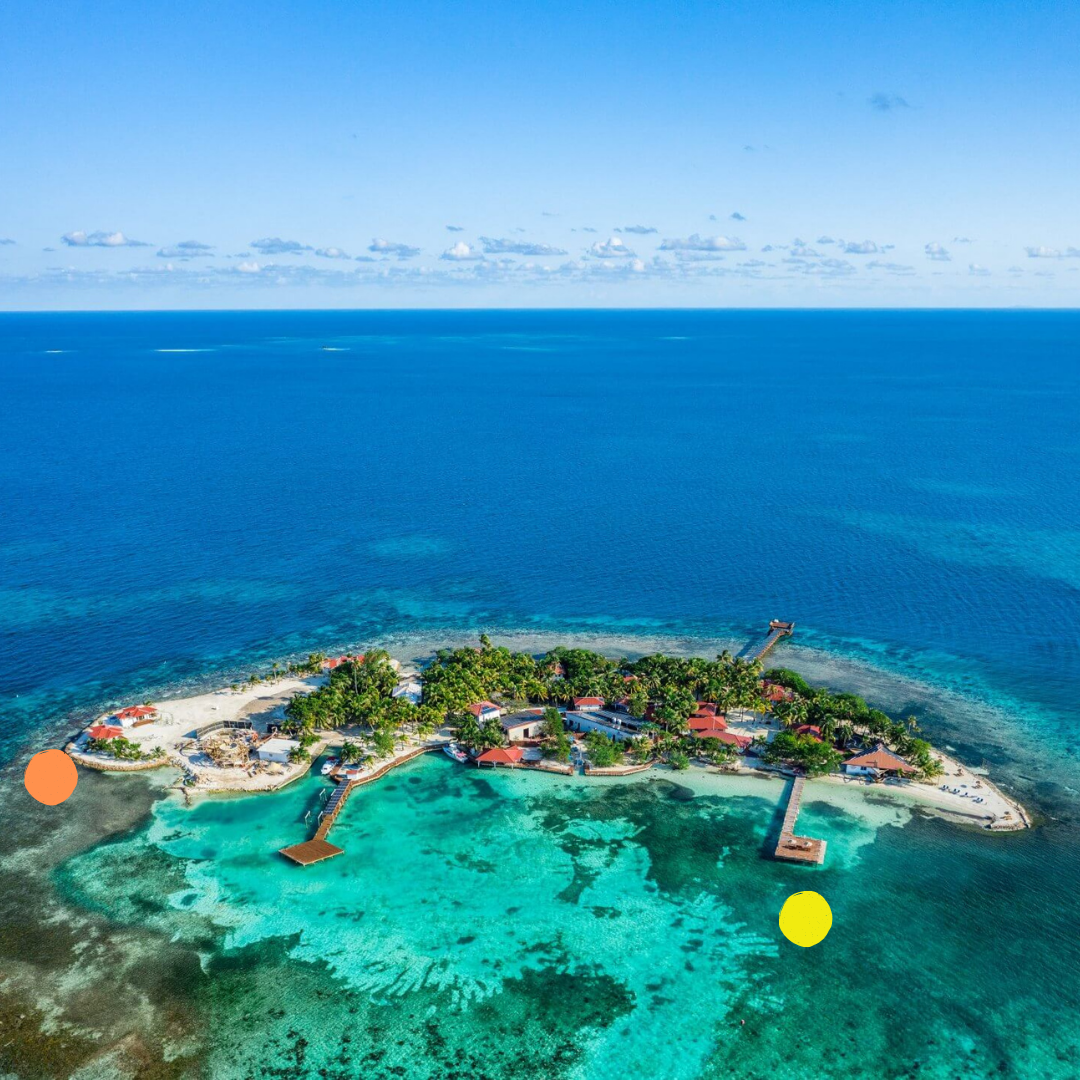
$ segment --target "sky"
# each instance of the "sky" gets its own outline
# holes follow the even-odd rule
[[[1068,2],[731,2],[607,0],[489,2],[201,0],[6,0],[0,7],[0,310],[190,308],[1080,306],[1080,3]]]

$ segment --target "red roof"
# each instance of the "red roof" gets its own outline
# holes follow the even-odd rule
[[[475,703],[468,706],[468,711],[478,717],[484,713],[491,710],[500,711],[497,705],[487,700]]]
[[[718,711],[716,704],[709,702],[699,701],[697,704],[697,715],[707,714],[712,715],[716,715]]]
[[[523,750],[517,746],[506,748],[495,748],[485,751],[476,758],[476,763],[507,764],[515,764],[521,762],[523,755]]]
[[[791,690],[778,684],[770,683],[765,683],[763,688],[765,699],[772,703],[791,700],[794,696]]]
[[[752,740],[750,737],[737,735],[718,728],[709,728],[711,729],[693,730],[690,734],[699,739],[714,738],[723,743],[735,746],[740,749],[744,749],[751,744]]]
[[[96,740],[101,740],[115,738],[122,735],[122,728],[111,725],[98,724],[89,728],[88,733],[90,738]]]
[[[590,706],[602,706],[604,703],[602,698],[596,697],[582,697],[573,699],[575,708],[578,708]]]
[[[322,667],[332,670],[347,662],[362,662],[364,658],[364,654],[353,655],[346,655],[325,659],[322,663]]]
[[[821,731],[819,726],[807,724],[797,726],[794,730],[798,734],[809,734],[821,742]]]
[[[137,719],[149,716],[156,715],[158,710],[154,707],[150,706],[132,706],[120,710],[115,714],[118,719]]]
[[[849,758],[844,764],[870,767],[888,771],[917,772],[918,770],[890,751],[880,742],[875,749]]]
[[[704,714],[695,714],[688,719],[688,726],[691,731],[715,729],[722,730],[726,728],[726,720],[720,716]]]

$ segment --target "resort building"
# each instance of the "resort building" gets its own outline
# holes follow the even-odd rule
[[[791,690],[778,684],[767,681],[763,683],[763,695],[766,701],[772,704],[794,700],[794,694]]]
[[[610,737],[625,740],[633,739],[639,732],[639,722],[628,716],[620,716],[613,713],[597,710],[569,711],[565,714],[566,726],[575,732],[598,731]]]
[[[500,722],[508,738],[512,743],[540,737],[543,724],[543,709],[532,709],[502,717]]]
[[[120,737],[122,734],[122,728],[116,725],[96,724],[88,729],[88,735],[91,740],[105,740]]]
[[[802,724],[797,726],[793,729],[796,734],[801,735],[809,735],[819,742],[822,742],[821,731],[819,726],[808,724]]]
[[[271,738],[259,746],[256,751],[258,758],[262,761],[285,763],[289,763],[289,753],[300,746],[299,741],[283,738]]]
[[[415,705],[419,705],[422,697],[422,685],[418,678],[414,677],[409,677],[401,681],[392,691],[392,697],[397,698],[403,698]]]
[[[701,730],[724,730],[727,726],[726,719],[720,715],[699,714],[692,715],[687,722],[688,728],[691,732]]]
[[[500,765],[513,767],[521,763],[523,756],[522,748],[515,746],[505,748],[495,748],[485,751],[475,759],[477,766],[487,764],[493,767]]]
[[[575,711],[596,711],[602,709],[604,704],[603,699],[596,697],[582,697],[573,699],[573,706]]]
[[[882,774],[902,775],[910,773],[917,773],[917,769],[909,764],[885,747],[884,743],[879,743],[873,750],[854,756],[843,763],[842,768],[849,775],[877,776]]]
[[[147,705],[129,707],[119,710],[110,720],[122,727],[134,727],[151,723],[158,719],[159,714],[156,707]]]
[[[331,671],[348,662],[362,662],[364,658],[363,654],[357,655],[343,655],[336,657],[324,659],[321,665],[324,671]]]
[[[712,738],[724,744],[734,746],[740,752],[745,751],[753,741],[751,737],[739,735],[732,733],[720,728],[708,728],[706,729],[692,729],[691,734],[696,738],[702,740]]]
[[[490,720],[496,720],[503,714],[503,709],[494,703],[486,700],[474,703],[467,707],[467,711],[471,713],[482,723],[486,723]]]

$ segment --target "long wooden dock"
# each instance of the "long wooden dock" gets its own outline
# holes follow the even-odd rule
[[[797,775],[794,779],[790,792],[779,839],[775,852],[775,858],[793,862],[823,864],[827,843],[823,840],[797,836],[794,832],[801,807],[801,800],[806,779],[804,775]]]
[[[738,654],[741,659],[752,661],[762,660],[769,651],[784,637],[792,635],[795,627],[794,623],[771,619],[768,632],[764,638],[748,645]]]
[[[409,753],[386,763],[368,775],[354,780],[340,777],[325,806],[319,813],[313,838],[308,841],[281,849],[278,853],[301,865],[305,866],[342,854],[344,850],[329,843],[326,839],[343,806],[354,790],[380,778],[396,767],[425,753],[442,748],[443,743],[434,743],[417,748]]]

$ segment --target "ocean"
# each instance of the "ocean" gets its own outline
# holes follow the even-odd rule
[[[672,1077],[1072,1077],[1080,1075],[1080,835],[1077,828],[1080,547],[1080,312],[307,312],[0,315],[0,868],[0,1070],[19,1076]],[[275,796],[178,802],[163,778],[82,776],[75,796],[56,809],[33,804],[19,782],[24,761],[108,705],[213,687],[312,650],[387,643],[403,657],[486,633],[532,647],[567,639],[614,651],[711,651],[757,636],[771,617],[798,625],[776,660],[918,721],[933,740],[990,773],[1037,814],[1036,830],[989,837],[890,802],[810,789],[806,826],[830,842],[825,868],[785,867],[764,857],[782,789],[775,783],[707,777],[586,783],[465,772],[442,760],[411,764],[352,801],[333,835],[347,856],[299,872],[271,855],[300,834],[323,781],[313,777]],[[775,919],[786,896],[803,887],[827,896],[836,921],[822,945],[803,951],[781,938]]]

